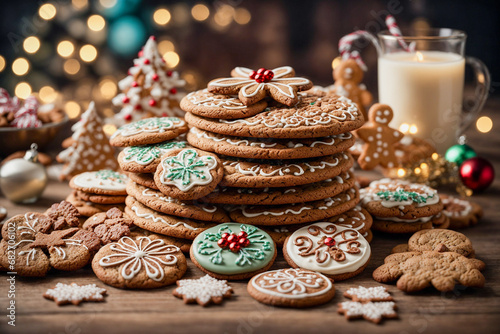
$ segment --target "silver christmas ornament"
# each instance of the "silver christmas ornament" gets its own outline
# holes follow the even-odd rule
[[[48,177],[44,166],[38,162],[37,144],[32,144],[30,150],[26,152],[24,158],[14,159],[5,163],[0,170],[0,188],[5,196],[14,203],[32,203],[36,202],[43,192],[48,182]]]

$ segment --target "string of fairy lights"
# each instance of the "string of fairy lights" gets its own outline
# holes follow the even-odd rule
[[[142,6],[141,0],[129,1],[107,0],[74,0],[66,2],[45,2],[39,6],[36,17],[40,22],[39,33],[24,37],[22,44],[22,51],[16,53],[10,64],[5,55],[0,54],[0,73],[12,76],[7,78],[15,83],[12,88],[12,94],[23,99],[31,95],[37,96],[42,103],[59,103],[71,119],[78,117],[91,99],[98,103],[105,101],[105,107],[101,109],[105,116],[110,117],[115,114],[109,102],[118,92],[117,82],[126,74],[116,70],[113,64],[117,56],[133,58],[152,30],[158,36],[158,48],[170,69],[176,69],[182,60],[176,48],[176,40],[167,34],[170,28],[178,28],[194,22],[203,23],[215,31],[223,32],[230,28],[232,24],[245,25],[251,21],[252,15],[246,8],[230,6],[229,2],[217,1],[210,5],[206,3],[195,3],[191,6],[183,2],[144,10],[135,10],[143,14],[136,16],[131,11],[117,14],[125,6]],[[199,78],[197,70],[183,69],[181,76],[186,82],[186,89],[195,89]],[[66,35],[55,41],[46,35],[53,24],[64,30]],[[58,85],[52,77],[70,81],[70,85]],[[36,66],[45,61],[44,71],[37,71]],[[132,43],[134,33],[138,43]],[[94,73],[94,78],[87,74]]]

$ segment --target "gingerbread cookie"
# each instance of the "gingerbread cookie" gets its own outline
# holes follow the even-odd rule
[[[222,163],[224,167],[224,177],[220,184],[222,186],[252,188],[279,187],[290,187],[319,182],[333,178],[350,169],[353,164],[353,159],[349,154],[343,153],[338,153],[332,156],[303,160],[288,160],[284,161],[276,160],[245,160],[226,157],[221,157]]]
[[[221,78],[210,81],[208,85],[208,91],[212,93],[217,93],[227,95],[238,94],[239,100],[244,104],[248,106],[258,102],[269,96],[276,101],[289,106],[293,106],[298,102],[299,98],[297,92],[306,90],[312,88],[312,82],[307,79],[298,77],[294,77],[295,73],[294,68],[287,66],[271,69],[273,70],[262,68],[256,71],[245,67],[236,67],[231,71],[232,78]]]
[[[250,157],[257,159],[299,159],[326,156],[345,151],[354,144],[354,136],[349,132],[342,134],[321,138],[311,139],[302,139],[278,140],[267,138],[259,138],[237,137],[217,134],[195,128],[191,128],[187,136],[189,143],[194,146],[204,150],[228,156],[245,158]]]
[[[449,218],[450,222],[449,228],[454,229],[458,229],[476,225],[483,214],[483,209],[476,203],[470,201],[466,199],[460,199],[452,196],[444,195],[439,195],[443,203],[444,207],[443,213]]]
[[[387,105],[377,103],[372,106],[369,111],[369,122],[355,132],[356,135],[364,141],[362,151],[357,161],[362,169],[370,170],[374,168],[378,165],[391,168],[396,166],[398,162],[393,146],[403,138],[403,133],[388,126],[393,117],[393,110]]]
[[[274,243],[271,237],[264,231],[254,226],[242,224],[228,223],[224,223],[206,230],[199,235],[193,242],[190,253],[190,257],[194,264],[206,273],[213,277],[221,279],[237,280],[249,278],[267,270],[271,267],[276,257],[277,251]]]
[[[145,187],[153,189],[158,190],[158,188],[154,180],[154,174],[146,173],[127,173],[128,177],[134,182]]]
[[[183,133],[187,132],[188,128],[183,119],[175,117],[153,117],[151,118],[143,119],[121,126],[111,137],[110,141],[111,145],[120,147],[145,145],[158,143],[173,139]]]
[[[241,102],[236,95],[225,95],[209,93],[207,89],[191,92],[181,100],[180,107],[185,111],[200,116],[209,118],[230,119],[238,119],[252,116],[261,112],[266,108],[267,102],[263,100],[248,106]]]
[[[133,182],[129,182],[127,186],[127,191],[129,195],[134,197],[140,203],[154,210],[170,215],[205,221],[217,222],[218,223],[229,222],[229,217],[222,209],[210,204],[202,202],[184,202],[174,198],[165,195],[159,191],[139,185]]]
[[[126,201],[125,213],[134,221],[134,224],[146,230],[157,233],[178,238],[188,239],[192,240],[204,230],[215,225],[212,223],[190,220],[157,212],[143,205],[134,198],[129,196]]]
[[[283,251],[285,259],[289,265],[295,268],[301,268],[316,271],[336,280],[344,280],[359,274],[364,270],[368,263],[371,256],[371,249],[369,243],[360,233],[353,229],[339,226],[326,222],[319,222],[302,228],[296,231],[286,239]]]
[[[130,234],[129,237],[135,240],[142,237],[147,237],[152,240],[161,239],[167,244],[172,245],[178,247],[184,253],[189,253],[190,248],[192,243],[192,240],[177,238],[164,235],[158,234],[148,231],[136,226]]]
[[[402,234],[409,233],[414,233],[418,231],[427,229],[431,229],[435,227],[443,228],[447,228],[449,225],[449,220],[446,216],[441,213],[433,216],[414,218],[416,219],[403,219],[395,217],[382,217],[374,216],[373,226],[373,230],[388,233]]]
[[[244,224],[267,225],[279,225],[298,224],[322,220],[339,214],[356,206],[359,200],[359,196],[357,188],[352,188],[334,197],[312,202],[274,206],[239,206],[235,208],[230,212],[230,216],[233,221]]]
[[[103,245],[118,241],[121,237],[130,235],[130,229],[133,225],[133,221],[126,216],[125,216],[123,212],[116,208],[112,208],[106,212],[98,213],[92,216],[85,221],[82,228],[88,230],[93,231],[100,239]]]
[[[395,155],[397,159],[397,166],[401,166],[416,163],[424,159],[429,158],[437,151],[434,146],[424,139],[423,139],[409,135],[404,135],[404,137],[398,142],[394,144]]]
[[[362,318],[369,321],[377,324],[381,322],[383,318],[398,318],[397,314],[395,310],[396,306],[394,302],[390,301],[384,302],[372,302],[362,303],[354,301],[346,301],[338,304],[338,313],[344,315],[346,319],[350,320]]]
[[[182,149],[172,150],[163,156],[155,174],[155,182],[159,190],[166,195],[181,200],[192,200],[200,198],[212,192],[223,177],[223,165],[216,155],[196,149]]]
[[[126,147],[118,156],[118,162],[123,171],[134,173],[154,173],[163,155],[173,149],[185,148],[188,146],[186,141],[173,141],[173,140],[156,144]]]
[[[102,195],[126,195],[125,188],[129,178],[124,174],[119,173],[111,170],[101,170],[99,171],[82,173],[77,175],[72,178],[69,184],[71,188],[85,192]]]
[[[176,246],[167,244],[161,239],[157,239],[153,240],[148,237],[140,237],[135,240],[128,237],[122,237],[118,242],[109,244],[100,249],[92,261],[92,268],[97,277],[106,284],[119,288],[143,289],[163,287],[172,284],[182,277],[186,271],[187,267],[186,259],[180,249]]]
[[[77,190],[76,193],[77,197],[83,200],[84,201],[90,202],[98,204],[121,204],[125,202],[126,195],[100,195]]]
[[[260,273],[252,278],[247,285],[247,291],[253,298],[262,303],[275,306],[301,308],[314,306],[324,304],[330,301],[335,296],[335,290],[332,280],[320,273],[302,269],[287,268]]]
[[[206,275],[198,279],[186,279],[177,281],[177,288],[173,291],[173,295],[179,298],[182,298],[186,304],[191,303],[197,303],[203,306],[207,306],[212,303],[215,304],[222,304],[223,299],[232,297],[233,292],[232,288],[228,285],[226,280],[219,280],[208,275]]]
[[[376,281],[385,283],[397,280],[397,288],[406,292],[415,292],[426,288],[432,285],[439,291],[451,291],[455,288],[455,284],[460,284],[467,287],[484,287],[485,278],[480,271],[484,269],[485,265],[482,261],[475,259],[469,259],[457,253],[449,252],[423,251],[425,252],[408,252],[393,254],[386,257],[383,265],[377,268],[373,273],[373,277]]]
[[[353,187],[355,182],[354,175],[350,172],[343,172],[339,175],[326,180],[301,186],[277,188],[245,188],[225,187],[219,186],[211,193],[202,199],[212,204],[213,203],[243,205],[276,205],[309,202],[323,199],[335,196]]]
[[[385,287],[381,286],[367,288],[362,286],[358,286],[357,288],[350,288],[344,292],[344,297],[351,299],[356,302],[363,302],[361,303],[370,302],[393,301],[393,299]]]
[[[55,287],[46,291],[43,295],[46,299],[53,300],[58,306],[68,304],[78,305],[82,302],[104,302],[104,297],[107,293],[106,289],[100,288],[96,286],[96,284],[79,285],[75,283],[67,284],[61,283],[57,283]]]
[[[353,229],[357,231],[367,239],[368,234],[367,234],[372,226],[373,220],[370,214],[364,209],[358,205],[353,208],[338,215],[325,219],[324,218],[324,222],[330,222],[342,227]]]
[[[101,212],[105,212],[113,208],[117,208],[122,211],[124,210],[124,204],[100,204],[86,201],[79,197],[76,191],[71,192],[65,200],[71,203],[78,211],[81,216],[88,217]]]

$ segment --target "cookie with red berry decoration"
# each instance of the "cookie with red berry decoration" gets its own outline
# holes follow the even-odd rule
[[[390,127],[389,124],[393,117],[393,110],[387,105],[377,103],[371,107],[368,114],[369,120],[363,127],[355,131],[356,136],[364,141],[362,151],[358,159],[358,163],[362,169],[369,170],[374,168],[378,165],[391,168],[398,164],[398,160],[395,154],[395,150],[394,145],[402,139],[404,135],[399,131]]]
[[[311,81],[307,79],[298,77],[294,77],[295,73],[294,69],[288,65],[273,69],[268,69],[262,68],[255,70],[243,67],[236,67],[231,71],[232,78],[221,78],[210,81],[208,85],[208,91],[212,93],[217,93],[226,95],[237,94],[241,102],[246,105],[251,105],[258,102],[268,96],[279,102],[288,106],[294,106],[299,100],[297,92],[307,90],[313,86]]]
[[[273,239],[264,231],[254,226],[250,225],[231,223],[224,223],[206,230],[199,234],[193,242],[190,253],[192,262],[203,271],[211,276],[219,279],[236,280],[246,279],[269,269],[272,265],[276,257],[277,251]]]
[[[257,102],[251,105],[246,105],[238,99],[238,95],[224,95],[211,93],[206,89],[190,93],[181,100],[180,107],[185,111],[202,117],[224,119],[235,119],[249,117],[262,112],[267,106],[267,102],[263,100]]]
[[[120,147],[146,145],[159,143],[176,138],[179,135],[188,131],[188,127],[183,119],[176,117],[153,117],[151,118],[143,119],[122,126],[111,136],[110,141],[111,145]]]
[[[163,156],[158,166],[154,176],[155,182],[159,190],[165,195],[182,200],[192,200],[200,198],[212,192],[223,178],[224,171],[223,166],[218,157],[214,154],[197,149],[189,148],[187,149],[181,149],[171,150]]]

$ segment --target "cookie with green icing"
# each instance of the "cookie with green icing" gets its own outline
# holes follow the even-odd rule
[[[234,280],[245,279],[267,270],[271,267],[276,257],[277,252],[275,244],[272,238],[264,231],[256,227],[251,225],[231,223],[225,223],[208,229],[202,232],[193,242],[190,253],[192,262],[206,273],[216,278]]]

